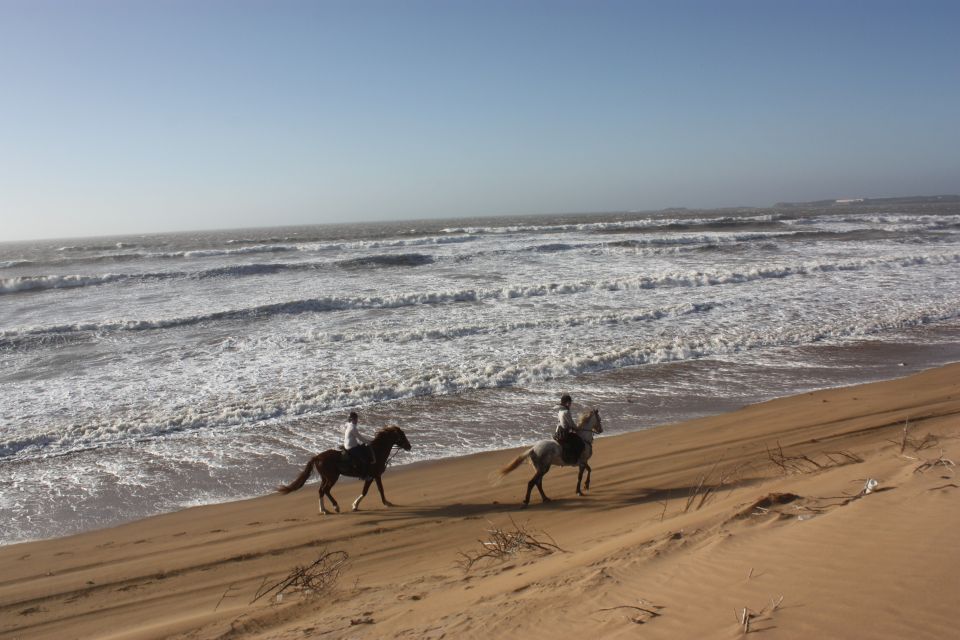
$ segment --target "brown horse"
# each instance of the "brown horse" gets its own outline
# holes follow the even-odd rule
[[[322,515],[328,514],[324,502],[325,493],[330,499],[335,511],[339,513],[339,506],[330,491],[341,475],[359,477],[351,463],[347,469],[341,464],[341,460],[348,461],[349,457],[343,450],[329,449],[315,456],[308,462],[299,476],[290,484],[277,487],[277,491],[284,494],[301,489],[315,468],[322,479],[319,490],[319,510]],[[384,506],[393,506],[385,497],[381,477],[386,468],[388,457],[395,446],[408,451],[412,448],[404,433],[398,426],[387,426],[377,433],[370,444],[376,461],[369,471],[373,478],[365,481],[361,495],[353,502],[352,510],[357,512],[361,501],[366,495],[371,484],[375,479]]]

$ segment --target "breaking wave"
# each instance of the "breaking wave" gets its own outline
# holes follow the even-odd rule
[[[421,266],[433,263],[434,259],[432,256],[418,253],[410,253],[406,254],[380,254],[349,259],[340,261],[336,263],[339,267],[350,269],[397,267],[410,267]]]
[[[533,298],[544,296],[577,294],[592,291],[609,291],[647,289],[662,287],[699,287],[746,283],[759,280],[778,279],[821,273],[856,271],[874,268],[909,267],[960,263],[960,253],[868,259],[854,259],[830,263],[813,263],[759,267],[737,271],[676,272],[609,280],[587,280],[510,286],[482,289],[468,289],[362,297],[342,297],[334,296],[287,301],[182,317],[159,319],[120,319],[113,321],[78,323],[17,329],[0,332],[0,347],[9,346],[8,341],[30,335],[44,335],[86,331],[102,332],[164,329],[227,321],[263,319],[279,315],[292,315],[362,309],[391,309],[411,306]]]
[[[268,399],[251,396],[220,398],[208,406],[198,405],[170,407],[165,414],[141,414],[120,415],[26,436],[0,438],[0,459],[32,459],[66,454],[87,449],[127,445],[180,432],[229,428],[243,425],[253,427],[262,422],[286,417],[319,414],[327,411],[412,397],[448,395],[468,390],[532,384],[564,377],[648,364],[690,360],[767,348],[813,344],[823,341],[865,337],[890,329],[901,329],[960,317],[960,310],[952,303],[935,308],[907,310],[892,308],[869,317],[826,318],[820,323],[803,327],[789,326],[762,329],[742,327],[739,331],[655,338],[620,347],[521,361],[475,362],[445,370],[430,371],[400,382],[388,382],[380,378],[357,382],[348,388],[328,384],[327,380],[314,380],[276,393]]]

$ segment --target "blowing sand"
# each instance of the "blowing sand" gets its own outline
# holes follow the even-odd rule
[[[385,508],[373,490],[358,512],[319,517],[314,483],[296,493],[191,509],[74,537],[0,547],[0,636],[14,638],[256,638],[628,637],[663,638],[734,638],[748,631],[766,638],[957,638],[956,604],[960,599],[960,481],[951,460],[960,461],[960,363],[899,380],[816,392],[755,405],[728,414],[595,441],[592,488],[585,497],[575,496],[576,470],[553,469],[543,483],[551,502],[519,506],[532,470],[525,464],[493,487],[489,478],[522,450],[495,452],[387,471],[386,497],[400,506]],[[288,588],[279,601],[273,593],[251,604],[259,588],[275,584],[297,567],[313,563],[323,551],[346,551],[350,562],[329,589],[317,594]],[[525,549],[502,558],[480,559],[466,572],[457,561],[484,551],[496,531],[508,537],[520,528],[563,549],[548,554]],[[333,489],[343,508],[359,491],[356,482],[342,482]],[[873,492],[861,493],[869,478],[879,481]]]

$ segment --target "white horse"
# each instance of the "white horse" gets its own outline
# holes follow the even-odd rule
[[[580,416],[576,433],[584,441],[585,447],[576,463],[569,464],[563,461],[561,445],[554,440],[543,440],[534,445],[500,470],[500,477],[504,476],[518,467],[528,458],[536,470],[535,476],[528,482],[527,490],[523,505],[528,505],[533,487],[538,489],[544,503],[549,501],[542,488],[542,479],[552,466],[579,466],[578,480],[576,494],[582,496],[581,486],[584,470],[588,471],[584,489],[589,490],[590,485],[591,469],[587,462],[592,455],[592,443],[594,435],[603,431],[598,408]]]

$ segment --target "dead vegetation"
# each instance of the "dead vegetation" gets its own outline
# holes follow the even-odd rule
[[[633,615],[627,617],[629,621],[636,624],[643,624],[653,619],[662,615],[660,611],[664,607],[641,599],[639,602],[645,606],[627,605],[622,605],[600,609],[596,612],[608,612],[620,610],[625,610],[637,612]]]
[[[908,419],[904,425],[901,437],[899,441],[889,440],[887,441],[899,446],[899,455],[911,459],[918,459],[905,454],[908,449],[916,452],[939,445],[939,438],[932,433],[928,433],[921,439],[912,438],[909,434],[911,426]]]
[[[770,493],[756,500],[736,513],[735,518],[745,518],[751,516],[768,514],[775,505],[782,505],[791,503],[801,499],[801,496],[791,493]]]
[[[748,467],[750,463],[744,463],[731,467],[720,469],[714,482],[710,482],[722,460],[722,456],[714,464],[707,473],[698,477],[697,483],[690,490],[682,512],[687,513],[691,508],[695,511],[703,507],[716,493],[737,481],[744,469]],[[663,520],[663,512],[659,518]],[[664,514],[667,506],[664,504]]]
[[[286,577],[274,583],[268,583],[269,578],[265,577],[250,604],[254,603],[270,594],[274,594],[278,602],[282,599],[284,593],[288,591],[297,591],[314,594],[323,592],[332,588],[348,564],[349,556],[344,550],[330,551],[323,550],[318,558],[309,565],[295,567],[288,573]]]
[[[775,449],[767,448],[767,456],[770,463],[778,469],[782,475],[810,473],[847,465],[860,463],[864,460],[850,451],[829,451],[819,454],[820,459],[803,454],[795,455],[786,455],[778,441]]]
[[[753,619],[758,619],[764,616],[768,616],[777,610],[783,602],[784,596],[780,594],[779,598],[775,598],[771,597],[770,602],[757,612],[753,611],[747,607],[744,607],[740,610],[735,610],[735,614],[738,623],[741,629],[744,634],[751,632],[751,627]]]
[[[541,555],[546,555],[556,552],[565,552],[546,532],[529,530],[523,525],[519,525],[511,517],[509,530],[491,525],[487,532],[487,539],[479,539],[480,549],[469,552],[460,552],[457,564],[464,572],[468,572],[478,563],[486,560],[493,561],[503,561],[524,552],[531,552]]]
[[[940,454],[938,458],[930,460],[925,460],[914,469],[913,473],[922,473],[928,470],[939,466],[943,468],[952,475],[954,470],[952,468],[956,466],[955,462],[944,456],[944,450],[940,448]]]

